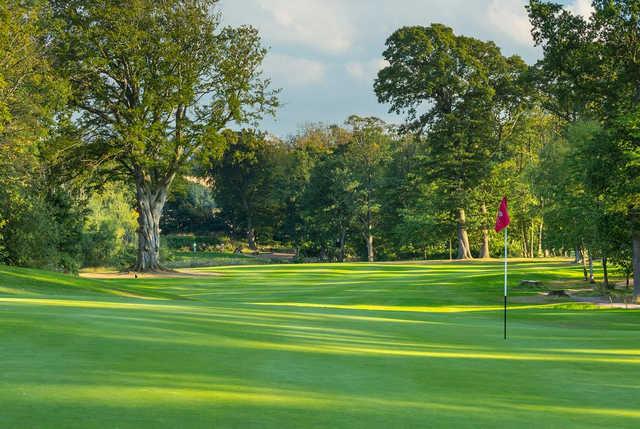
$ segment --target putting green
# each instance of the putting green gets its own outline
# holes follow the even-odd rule
[[[198,269],[217,274],[209,277],[95,280],[0,266],[0,428],[375,428],[454,427],[637,428],[640,424],[640,311],[594,309],[584,304],[538,302],[536,292],[513,286],[508,341],[502,340],[502,264],[478,262],[471,263],[411,264],[271,265]],[[546,282],[580,278],[580,269],[559,261],[512,264],[511,285],[523,279],[538,279]]]

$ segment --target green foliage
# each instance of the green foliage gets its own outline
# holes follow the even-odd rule
[[[357,206],[354,200],[354,190],[356,186],[345,163],[344,158],[336,154],[337,146],[332,151],[319,158],[311,172],[308,184],[302,197],[302,216],[305,226],[306,245],[301,249],[304,254],[331,260],[343,260],[348,256],[347,243],[356,229]]]
[[[433,212],[420,206],[420,196],[424,194],[421,181],[422,176],[421,167],[426,148],[424,139],[411,135],[407,135],[396,139],[390,147],[390,158],[386,164],[380,192],[382,202],[380,206],[379,236],[377,249],[380,256],[387,259],[424,257],[424,248],[432,241],[438,241],[435,228],[425,225],[422,221],[429,222],[422,216],[429,217]]]
[[[195,178],[189,178],[177,177],[166,204],[161,222],[161,229],[163,234],[172,234],[189,233],[206,234],[215,231],[224,231],[226,227],[218,214],[220,210],[215,202],[211,188],[205,183],[197,182]]]
[[[109,266],[122,267],[129,266],[135,257],[136,233],[138,227],[137,214],[132,208],[133,196],[117,184],[108,185],[101,191],[92,195],[87,204],[87,215],[84,225],[82,240],[83,265],[91,267]]]
[[[175,252],[172,256],[171,260],[164,262],[165,266],[172,269],[186,268],[215,267],[243,265],[256,265],[273,264],[281,262],[276,259],[265,258],[229,252],[208,251],[204,252],[199,251],[195,253],[191,252]]]
[[[284,181],[284,160],[288,155],[288,149],[278,141],[253,130],[244,130],[239,132],[228,131],[224,133],[226,141],[226,148],[221,158],[213,160],[209,173],[213,180],[215,200],[221,210],[220,215],[224,218],[231,233],[237,237],[246,237],[252,250],[256,248],[256,237],[273,235],[273,227],[278,227],[276,217],[282,206],[282,187],[278,185]]]
[[[144,258],[159,255],[161,229],[165,234],[165,251],[191,247],[194,238],[204,248],[237,244],[232,238],[291,246],[304,256],[325,260],[448,257],[450,243],[456,239],[475,254],[499,256],[503,244],[491,234],[497,201],[507,194],[511,213],[510,246],[513,255],[530,257],[582,247],[627,269],[634,264],[630,241],[640,242],[640,59],[637,32],[640,10],[634,0],[595,1],[593,17],[574,16],[561,5],[531,0],[528,9],[536,42],[545,56],[531,69],[517,56],[506,57],[494,43],[461,36],[443,24],[399,28],[388,38],[383,57],[390,63],[380,72],[373,88],[379,100],[407,119],[405,125],[396,130],[374,118],[351,116],[343,126],[311,125],[284,143],[253,128],[235,132],[225,128],[253,127],[278,106],[277,95],[261,72],[265,52],[256,29],[223,27],[217,0],[167,1],[136,0],[131,2],[86,0],[10,1],[0,4],[0,259],[6,262],[74,270],[79,260],[88,265],[124,265],[138,242],[137,268],[158,268]],[[105,184],[111,182],[136,188],[130,195]],[[210,176],[210,183],[189,175]],[[94,195],[90,187],[105,190]],[[88,203],[80,196],[93,195]]]
[[[221,245],[224,243],[223,239],[215,236],[209,236],[190,234],[168,234],[162,236],[163,244],[170,249],[175,250],[186,250],[190,251],[193,247],[193,244],[196,243],[196,248],[200,250]]]
[[[300,209],[305,226],[307,242],[303,249],[303,253],[331,260],[344,260],[350,253],[347,247],[354,249],[359,254],[373,258],[373,244],[374,236],[379,236],[377,229],[380,218],[386,167],[391,155],[392,138],[385,123],[376,118],[364,118],[353,116],[346,121],[348,128],[344,129],[336,127],[326,130],[322,137],[324,148],[315,159],[315,163],[309,171],[308,182],[301,196],[302,203]]]
[[[583,17],[573,14],[558,4],[537,0],[531,0],[527,8],[532,26],[532,35],[535,43],[543,47],[544,55],[532,70],[532,79],[543,94],[542,100],[544,107],[566,121],[575,121],[593,107],[580,88],[593,93],[593,81],[585,75],[586,71],[598,66],[593,61],[596,47],[593,43],[593,34],[589,25]]]
[[[31,142],[46,135],[53,115],[64,101],[67,91],[65,83],[56,74],[46,56],[46,49],[43,40],[51,25],[44,2],[33,1],[7,0],[0,3],[0,144]]]
[[[554,226],[548,237],[551,244],[558,248],[563,247],[567,248],[591,247],[595,245],[598,218],[602,214],[598,206],[597,197],[591,193],[584,183],[585,162],[590,155],[583,150],[588,147],[588,143],[600,130],[599,124],[592,122],[579,122],[568,127],[565,138],[560,138],[545,147],[539,172],[542,176],[538,178],[537,183],[541,194],[546,197],[545,215],[548,222]]]
[[[543,76],[548,76],[541,86],[556,104],[567,106],[584,118],[593,118],[599,121],[602,131],[585,145],[584,174],[578,178],[595,196],[610,219],[617,218],[630,229],[629,236],[634,245],[633,259],[636,295],[640,295],[640,179],[640,136],[638,129],[640,114],[640,42],[638,38],[640,11],[638,2],[634,0],[593,0],[594,11],[589,20],[574,16],[559,5],[536,0],[531,0],[528,9],[534,28],[533,32],[536,43],[543,48],[544,58],[537,66]]]
[[[330,183],[325,185],[320,182],[333,180],[332,176],[323,176],[319,171],[333,168],[328,165],[330,156],[336,145],[346,140],[346,132],[341,127],[333,126],[329,127],[317,124],[308,126],[297,135],[292,138],[289,144],[291,148],[285,170],[283,188],[284,216],[276,237],[293,244],[299,252],[316,256],[322,252],[321,248],[326,247],[327,241],[334,240],[337,235],[333,233],[326,234],[322,231],[328,227],[332,229],[336,219],[332,218],[329,223],[323,225],[320,219],[326,212],[321,209],[325,197],[334,198],[325,194],[326,190],[332,189]]]
[[[56,75],[45,53],[45,36],[51,25],[44,3],[9,0],[0,4],[0,260],[12,264],[76,271],[78,266],[80,234],[83,214],[76,190],[59,184],[51,173],[49,163],[43,156],[43,148],[50,140],[50,130],[55,112],[60,108],[67,94],[64,82]]]
[[[353,186],[351,192],[354,204],[355,216],[358,223],[358,230],[367,245],[368,259],[373,262],[374,254],[373,246],[368,240],[373,242],[379,223],[386,169],[391,157],[392,138],[389,133],[389,127],[382,121],[376,118],[363,118],[356,116],[352,116],[347,120],[347,124],[351,129],[351,138],[347,144],[338,148],[338,156],[342,156]]]
[[[27,174],[19,169],[25,166],[25,161],[32,169],[39,169],[42,165],[33,157],[23,153],[20,164],[6,167],[0,175],[0,260],[6,263],[24,266],[45,267],[73,272],[77,271],[79,265],[80,245],[83,211],[80,200],[71,192],[63,187],[54,185],[47,181],[45,177],[35,174]]]
[[[72,139],[60,149],[63,171],[88,173],[100,181],[121,180],[134,186],[140,225],[136,269],[143,271],[159,269],[159,250],[160,218],[173,180],[198,158],[205,158],[220,152],[223,141],[219,132],[231,122],[238,124],[254,123],[277,107],[277,92],[269,89],[270,82],[262,76],[262,64],[266,51],[262,46],[257,30],[247,26],[222,28],[216,0],[172,1],[136,0],[131,2],[94,0],[54,0],[50,3],[54,22],[50,34],[50,52],[60,73],[71,83],[70,107],[72,123],[80,130],[81,145]]]
[[[455,35],[452,29],[440,24],[433,24],[428,27],[404,27],[389,36],[383,56],[390,64],[379,72],[374,88],[380,102],[389,103],[391,112],[407,115],[407,122],[403,130],[425,134],[429,152],[423,158],[422,175],[424,181],[445,210],[458,216],[459,257],[471,257],[467,238],[465,213],[477,205],[471,199],[483,181],[487,180],[495,163],[504,158],[507,152],[506,142],[527,106],[530,92],[525,77],[526,65],[519,56],[505,57],[494,43]]]

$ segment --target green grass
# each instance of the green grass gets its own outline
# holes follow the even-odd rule
[[[536,292],[513,287],[514,299],[510,313],[510,340],[502,340],[502,273],[500,263],[411,264],[277,265],[225,267],[200,270],[215,272],[217,276],[162,279],[94,280],[0,266],[0,428],[382,428],[453,427],[636,428],[640,423],[640,311],[604,310],[559,301],[533,305],[524,301]],[[512,265],[511,285],[526,277],[546,282],[580,278],[580,268],[557,262]]]

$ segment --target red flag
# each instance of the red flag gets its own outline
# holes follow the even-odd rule
[[[496,221],[495,229],[496,233],[501,231],[509,225],[510,221],[507,206],[507,199],[508,198],[504,197],[501,202],[498,213]]]

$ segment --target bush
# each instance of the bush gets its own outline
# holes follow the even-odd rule
[[[199,235],[191,234],[171,234],[162,236],[162,242],[167,248],[175,250],[190,251],[193,249],[193,244],[195,241],[198,251],[209,251],[209,249],[217,249],[217,246],[224,244],[222,240],[214,236]]]
[[[132,263],[135,257],[137,238],[137,214],[133,209],[131,204],[132,198],[127,191],[115,185],[107,185],[101,192],[92,196],[88,202],[88,213],[85,223],[82,237],[83,265],[90,267],[107,266],[124,267]]]
[[[63,188],[47,187],[41,182],[17,181],[6,186],[0,186],[0,262],[14,265],[59,270],[75,273],[79,266],[81,233],[83,214],[79,201]]]

